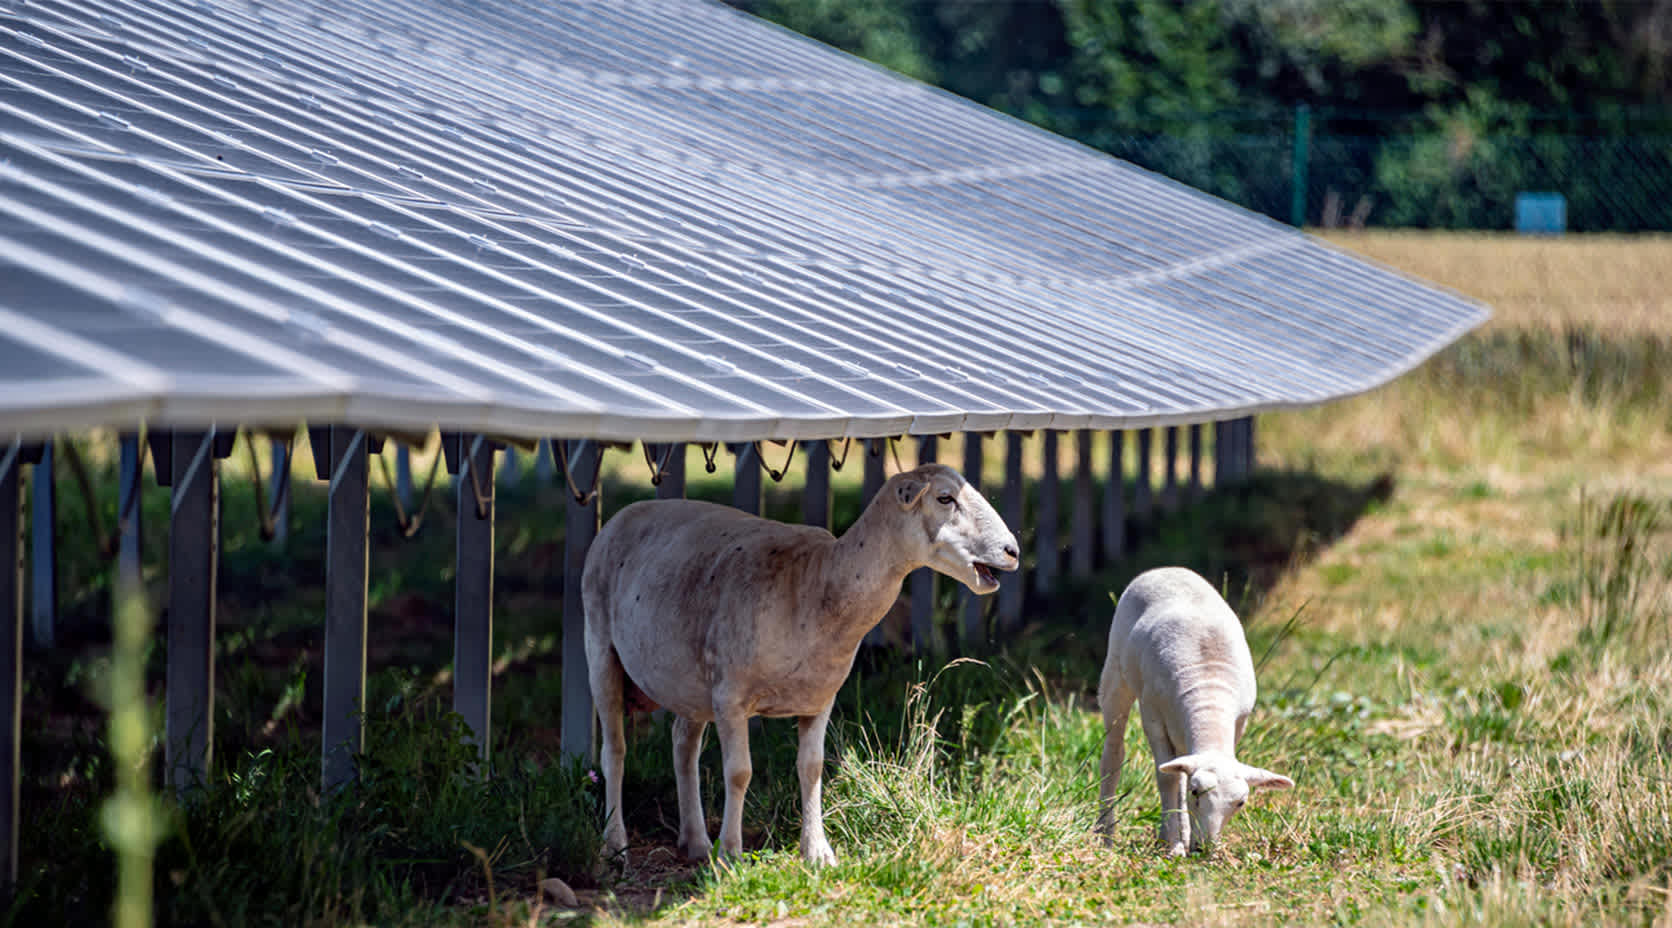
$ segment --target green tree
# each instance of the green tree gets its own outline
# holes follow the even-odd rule
[[[1438,102],[1457,103],[1482,90],[1498,98],[1528,104],[1538,109],[1598,113],[1623,105],[1665,104],[1672,93],[1672,0],[1521,0],[1513,3],[1494,0],[1411,0],[1421,23],[1417,45],[1424,50],[1425,67],[1411,72],[1420,91]]]
[[[1337,107],[1410,107],[1410,83],[1405,74],[1413,65],[1420,21],[1407,0],[1224,0],[1234,42],[1239,45],[1242,60],[1239,76],[1245,87],[1256,88],[1256,95],[1279,107],[1302,101]]]
[[[737,3],[739,7],[790,29],[888,68],[927,82],[936,82],[939,76],[935,64],[922,50],[911,13],[912,0],[759,0],[759,2]]]
[[[1235,76],[1239,58],[1228,36],[1225,6],[1215,0],[1060,0],[1067,41],[1073,52],[1070,73],[1073,100],[1078,106],[1104,111],[1123,124],[1152,126],[1158,130],[1182,131],[1198,125],[1202,114],[1214,114],[1246,103]]]

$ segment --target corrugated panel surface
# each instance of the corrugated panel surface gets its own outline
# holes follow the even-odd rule
[[[1050,427],[1114,428],[1208,420],[1348,396],[1396,377],[1486,318],[1482,306],[1345,255],[1288,228],[946,94],[887,73],[711,2],[322,1],[0,0],[0,434],[102,425],[329,422],[619,438],[732,440]]]

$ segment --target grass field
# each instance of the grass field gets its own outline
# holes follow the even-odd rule
[[[672,860],[674,805],[667,731],[646,724],[629,757],[625,805],[633,843],[626,867],[595,868],[600,793],[584,765],[562,762],[556,750],[559,496],[527,484],[507,491],[499,528],[495,779],[479,785],[446,708],[452,524],[444,511],[412,542],[395,541],[386,508],[374,509],[368,751],[359,790],[330,798],[317,795],[317,618],[323,573],[318,494],[299,486],[297,534],[281,558],[257,540],[240,467],[229,467],[216,766],[214,788],[170,813],[156,868],[159,919],[176,924],[971,924],[1672,924],[1672,345],[1672,240],[1358,233],[1336,243],[1491,303],[1489,325],[1391,386],[1323,408],[1259,419],[1259,478],[1145,529],[1133,555],[1089,583],[1031,603],[1026,632],[959,662],[863,652],[831,726],[826,824],[841,864],[818,872],[798,862],[793,724],[769,720],[756,732],[744,860],[694,868]],[[1163,859],[1155,837],[1159,814],[1147,745],[1133,725],[1113,848],[1092,838],[1101,727],[1092,699],[1113,594],[1140,568],[1183,562],[1224,583],[1243,615],[1260,670],[1261,699],[1240,752],[1246,760],[1293,776],[1296,790],[1256,796],[1210,859]],[[101,734],[108,652],[96,630],[32,661],[26,694],[25,883],[10,919],[20,925],[103,919],[115,871],[97,823],[97,804],[116,779]],[[107,572],[68,539],[66,611],[96,629],[109,599]],[[569,879],[588,906],[580,914],[541,905],[533,887],[546,874]],[[717,823],[717,749],[706,751],[704,788]],[[625,466],[608,505],[638,492],[638,466]],[[839,523],[857,506],[850,467],[841,486]],[[692,495],[724,495],[694,462]],[[156,548],[166,497],[146,498]]]

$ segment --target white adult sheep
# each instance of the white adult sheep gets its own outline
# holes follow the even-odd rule
[[[680,823],[680,848],[690,859],[706,858],[712,850],[698,788],[698,760],[703,734],[712,720],[720,741],[727,790],[719,842],[724,855],[741,853],[743,799],[751,774],[747,719],[754,716],[799,718],[798,766],[803,814],[800,849],[806,861],[825,865],[836,860],[823,831],[821,800],[824,735],[835,695],[847,676],[862,638],[893,605],[906,574],[924,565],[960,581],[980,595],[998,588],[997,572],[1018,567],[1017,541],[985,498],[951,467],[928,464],[890,478],[851,528],[838,539],[824,529],[769,521],[723,505],[683,500],[635,502],[609,520],[591,546],[582,575],[586,647],[592,693],[603,730],[601,753],[607,815],[603,846],[613,855],[627,846],[620,799],[624,751],[623,706],[633,687],[674,714],[673,745]]]
[[[1183,856],[1188,849],[1211,849],[1226,822],[1241,809],[1253,788],[1291,788],[1291,778],[1238,762],[1234,752],[1256,699],[1255,671],[1240,621],[1218,592],[1198,574],[1182,567],[1153,568],[1135,578],[1120,596],[1111,625],[1107,655],[1100,682],[1099,699],[1106,735],[1102,758],[1099,827],[1106,837],[1113,833],[1112,805],[1125,753],[1124,735],[1134,699],[1140,703],[1141,721],[1155,760],[1162,807],[1162,839],[1170,855]]]

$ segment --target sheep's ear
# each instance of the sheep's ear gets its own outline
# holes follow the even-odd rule
[[[1243,777],[1251,789],[1289,789],[1295,785],[1291,778],[1256,767],[1244,765]]]
[[[898,481],[896,491],[898,500],[903,509],[915,509],[930,488],[929,481],[913,476],[902,476]]]
[[[1194,755],[1185,755],[1171,760],[1158,766],[1158,770],[1167,773],[1180,774],[1188,777],[1193,775],[1200,766],[1200,759]]]

